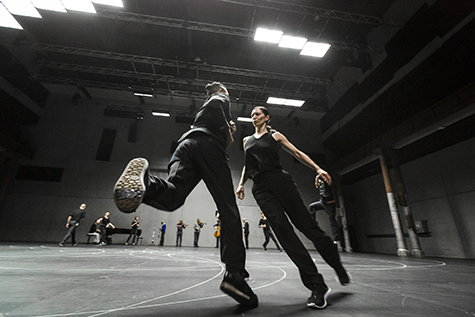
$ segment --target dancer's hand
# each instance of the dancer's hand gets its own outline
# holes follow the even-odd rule
[[[244,189],[243,185],[239,185],[237,190],[236,193],[237,197],[241,200],[243,200],[245,195],[244,193]]]

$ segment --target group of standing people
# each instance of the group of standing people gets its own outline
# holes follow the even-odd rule
[[[221,229],[221,260],[226,264],[226,272],[220,286],[221,290],[233,298],[246,308],[254,308],[258,306],[258,299],[245,280],[249,275],[245,267],[246,254],[243,242],[243,230],[234,192],[226,150],[234,141],[233,135],[237,128],[231,118],[229,94],[225,86],[217,81],[206,86],[208,97],[196,115],[191,129],[182,136],[168,166],[169,176],[166,180],[148,173],[149,162],[143,158],[132,159],[128,164],[114,187],[114,200],[119,210],[127,213],[134,212],[142,202],[159,210],[173,211],[183,205],[186,198],[200,180],[204,181],[213,198],[220,213]],[[255,107],[250,114],[256,133],[244,139],[245,162],[236,195],[240,199],[244,199],[244,185],[248,178],[253,180],[252,193],[263,213],[267,218],[283,248],[298,268],[303,284],[312,292],[307,302],[308,307],[323,309],[327,306],[327,298],[330,290],[302,242],[295,233],[292,224],[311,240],[323,258],[335,271],[341,284],[346,285],[351,281],[341,262],[337,248],[333,241],[318,225],[310,215],[290,174],[283,169],[279,161],[279,148],[283,149],[310,168],[328,184],[332,182],[330,175],[299,150],[281,133],[269,128],[270,114],[265,107]]]

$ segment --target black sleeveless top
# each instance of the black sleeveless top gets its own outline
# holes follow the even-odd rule
[[[283,169],[279,161],[279,151],[280,147],[277,141],[272,137],[271,133],[266,133],[259,138],[255,138],[254,135],[249,137],[245,144],[245,157],[246,175],[251,179],[260,172],[271,172]]]

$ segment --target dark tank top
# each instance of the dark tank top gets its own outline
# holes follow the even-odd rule
[[[270,133],[266,133],[259,138],[255,138],[254,135],[249,137],[245,144],[245,157],[246,175],[251,179],[260,172],[271,172],[283,169],[279,161],[279,151],[280,147],[277,141],[272,136]]]

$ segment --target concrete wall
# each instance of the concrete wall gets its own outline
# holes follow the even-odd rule
[[[475,233],[472,229],[475,225],[475,160],[475,139],[470,139],[464,142],[406,164],[401,167],[407,191],[408,198],[415,221],[427,220],[428,225],[431,235],[427,237],[420,237],[421,247],[427,256],[463,258],[475,258]],[[395,254],[397,250],[396,238],[382,237],[367,237],[374,235],[394,234],[385,190],[381,173],[344,188],[345,205],[350,223],[355,230],[354,248],[362,252],[369,252]],[[407,248],[410,248],[410,240],[406,239]],[[401,210],[399,219],[404,220]]]
[[[61,182],[36,181],[12,179],[0,207],[0,241],[20,241],[59,242],[66,233],[65,225],[68,214],[82,203],[87,203],[86,222],[77,229],[78,242],[85,242],[89,227],[95,219],[110,211],[112,223],[121,228],[128,227],[136,214],[140,219],[140,226],[143,231],[143,244],[151,244],[154,230],[158,230],[161,219],[167,223],[169,230],[165,239],[166,245],[175,245],[176,224],[181,218],[191,226],[184,231],[183,245],[193,246],[193,231],[191,227],[198,217],[207,224],[201,231],[200,246],[215,246],[213,226],[216,222],[215,215],[216,207],[204,184],[200,183],[188,198],[184,206],[173,212],[159,211],[142,204],[135,214],[123,214],[116,209],[112,199],[113,186],[128,161],[135,157],[146,157],[151,164],[151,172],[166,177],[166,167],[171,156],[170,149],[172,141],[176,141],[190,126],[174,122],[174,118],[153,117],[148,110],[138,124],[136,142],[128,142],[129,127],[136,120],[103,116],[105,105],[119,101],[91,99],[73,103],[70,95],[54,94],[50,99],[37,126],[30,127],[26,130],[37,151],[33,160],[20,160],[18,165],[25,165],[64,168]],[[273,126],[283,132],[297,147],[306,152],[323,153],[320,140],[318,120],[308,120],[302,114],[299,127],[291,120],[275,118]],[[282,151],[282,163],[293,175],[301,189],[304,200],[307,204],[318,199],[318,191],[313,187],[315,174],[299,163],[295,163],[291,156]],[[257,226],[260,216],[260,211],[252,196],[250,180],[246,186],[246,198],[238,203],[242,216],[248,219],[251,231],[250,238],[251,247],[262,247],[263,234]],[[252,134],[254,129],[250,123],[238,123],[237,142],[228,150],[235,188],[239,180],[243,162],[243,154],[239,145],[241,133]],[[104,128],[117,130],[110,161],[97,161],[96,156]],[[176,98],[168,101],[168,108],[177,113],[180,101]],[[124,243],[128,236],[114,235],[112,243]],[[329,231],[327,220],[322,214],[322,227]],[[145,108],[154,106],[141,106],[135,97],[135,106]],[[131,102],[121,99],[122,103]],[[154,239],[157,244],[157,232]],[[197,102],[197,109],[202,102]],[[309,241],[304,242],[310,246]]]

